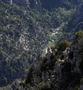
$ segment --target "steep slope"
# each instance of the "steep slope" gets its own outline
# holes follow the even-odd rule
[[[61,31],[57,33],[59,34],[53,39],[55,40],[54,42],[55,44],[58,40],[57,36],[58,37],[60,37],[60,34],[62,34],[63,27],[59,26],[62,25],[66,22],[66,23],[71,19],[72,21],[71,17],[75,10],[77,5],[83,0],[72,0],[74,1],[68,0],[59,0],[61,1],[55,0],[51,0],[53,1],[47,0],[8,0],[0,0],[0,66],[1,64],[0,73],[1,73],[0,78],[0,86],[4,86],[9,84],[13,82],[16,78],[22,78],[22,80],[25,76],[25,72],[26,73],[28,69],[27,68],[32,64],[33,60],[36,60],[36,56],[39,56],[42,51],[47,44],[50,40],[50,33],[56,32],[57,27],[61,27]],[[68,35],[67,32],[66,35]],[[56,37],[56,41],[55,39]]]
[[[0,70],[1,74],[0,79],[0,86],[8,85],[9,84],[17,78],[21,78],[23,79],[25,75],[26,71],[26,70],[29,66],[30,63],[31,65],[34,59],[35,61],[36,56],[38,56],[41,52],[42,54],[42,49],[43,49],[50,39],[49,38],[49,32],[52,32],[52,27],[53,29],[55,28],[61,24],[63,22],[69,19],[71,15],[71,11],[70,10],[68,11],[67,10],[63,8],[58,8],[60,9],[53,11],[55,12],[51,12],[47,10],[39,11],[35,9],[31,9],[27,7],[25,7],[19,6],[15,4],[11,5],[7,4],[8,3],[1,2],[0,5],[0,40],[0,60],[1,66]],[[19,75],[23,73],[23,76],[21,76]],[[65,15],[62,11],[66,12]],[[68,16],[66,19],[65,16]],[[70,14],[66,14],[67,12]],[[61,20],[59,19],[62,18]]]
[[[52,47],[52,51],[51,53],[48,48],[48,51],[45,57],[43,58],[44,57],[39,57],[39,62],[35,63],[30,69],[28,73],[26,81],[23,84],[22,82],[20,83],[19,84],[17,80],[16,83],[18,84],[17,89],[18,90],[26,90],[24,89],[29,90],[82,90],[83,88],[83,59],[82,54],[83,56],[83,43],[81,43],[83,40],[83,31],[79,31],[81,32],[76,33],[74,37],[73,41],[70,46],[70,47],[71,48],[67,47],[67,41],[63,41],[64,43],[61,42],[58,47],[57,49],[53,48]],[[63,48],[64,45],[64,50]]]
[[[20,74],[25,73],[27,67],[28,69],[30,63],[31,64],[33,62],[33,58],[35,58],[40,52],[41,54],[41,50],[45,45],[45,44],[48,40],[48,31],[44,30],[48,27],[44,28],[43,25],[41,28],[42,21],[40,25],[39,21],[37,20],[38,18],[39,20],[40,14],[39,12],[35,10],[31,11],[29,8],[25,9],[22,7],[18,7],[20,6],[14,5],[12,6],[4,3],[0,3],[0,66],[1,64],[0,73],[1,73],[0,78],[0,86],[6,85],[10,83],[17,78],[22,78],[25,76],[20,77]],[[6,78],[6,81],[3,79]],[[42,17],[42,12],[41,15]],[[39,16],[37,16],[38,14]],[[36,12],[38,13],[35,13]],[[49,31],[49,28],[48,29]]]
[[[82,30],[83,29],[83,17],[82,16],[83,16],[83,3],[82,3],[78,7],[74,15],[72,16],[72,19],[69,21],[69,23],[68,23],[68,28],[67,28],[69,30],[69,29],[73,31],[75,31],[76,30],[77,31],[77,30]],[[69,28],[69,27],[71,27]],[[72,29],[71,29],[72,28]]]
[[[77,7],[75,11],[74,12],[74,13],[71,17],[69,21],[67,22],[63,28],[62,32],[63,32],[62,36],[61,36],[60,40],[65,39],[71,41],[72,41],[73,37],[72,37],[77,31],[82,30],[83,30],[83,16],[82,18],[83,14],[83,11],[82,13],[83,9],[83,2],[81,2]]]

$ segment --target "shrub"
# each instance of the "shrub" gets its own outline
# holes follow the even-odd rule
[[[51,46],[52,51],[54,51],[56,48],[57,50],[57,46]]]
[[[83,31],[81,31],[77,32],[74,36],[74,43],[79,42],[77,41],[81,38],[83,38]]]
[[[83,78],[80,79],[80,84],[83,84]]]
[[[4,77],[2,79],[2,84],[5,85],[6,85],[7,81],[7,79],[8,78]]]
[[[69,46],[69,42],[65,40],[64,40],[60,42],[58,49],[59,51],[63,51]]]
[[[80,85],[76,85],[73,89],[74,90],[78,90],[79,86]]]
[[[83,31],[81,31],[77,32],[74,36],[74,39],[81,38],[83,37]]]

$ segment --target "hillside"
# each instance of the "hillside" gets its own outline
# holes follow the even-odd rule
[[[76,32],[80,30],[83,30],[83,16],[82,18],[83,14],[82,12],[83,10],[83,2],[81,2],[77,7],[74,13],[69,20],[65,25],[62,30],[63,33],[61,37],[60,38],[60,42],[62,38],[62,40],[65,39],[70,41],[74,38],[72,37],[75,33]]]
[[[81,31],[77,32],[74,36],[73,41],[69,46],[69,43],[66,41],[62,41],[56,48],[56,46],[52,48],[49,48],[47,53],[45,57],[40,57],[38,58],[39,62],[34,63],[29,70],[29,72],[28,72],[26,80],[23,82],[20,81],[20,84],[18,80],[16,82],[16,87],[17,85],[16,89],[19,90],[26,90],[24,89],[29,90],[83,90],[83,41],[82,43],[83,39],[83,31]]]
[[[83,10],[83,3],[82,3],[77,7],[76,11],[69,22],[68,25],[67,29],[69,29],[65,31],[71,31],[69,30],[73,31],[77,31],[83,29],[83,16],[82,18],[83,12],[82,13]]]
[[[75,32],[83,29],[82,27],[82,14],[81,12],[83,8],[82,7],[82,0],[72,0],[74,1],[68,0],[51,0],[53,1],[47,0],[22,0],[0,0],[0,74],[0,87],[4,87],[11,84],[16,80],[14,79],[20,79],[24,80],[24,79],[29,68],[35,61],[39,61],[37,59],[41,54],[45,55],[43,52],[43,50],[50,46],[53,46],[58,43],[62,40],[65,39],[71,41],[72,39],[72,37]],[[79,19],[78,21],[78,17],[81,17]],[[76,26],[78,26],[77,30],[76,27]],[[74,26],[73,24],[74,21]],[[76,22],[77,20],[77,24]]]
[[[0,86],[2,86],[9,83],[16,78],[20,78],[19,74],[22,73],[20,74],[24,73],[29,66],[33,61],[33,57],[35,59],[36,56],[40,53],[41,53],[41,49],[45,46],[45,44],[48,40],[48,31],[46,31],[47,27],[44,28],[43,23],[38,21],[42,20],[42,16],[40,20],[40,18],[39,17],[43,15],[42,14],[41,12],[40,14],[39,11],[33,10],[28,9],[30,8],[25,9],[22,7],[18,7],[17,5],[9,6],[9,5],[4,3],[0,3],[0,38],[0,61],[1,67],[0,69],[1,73],[0,78],[1,78],[0,82]],[[6,78],[7,80],[7,82],[6,82],[2,79]],[[36,13],[34,12],[38,12]],[[38,16],[36,15],[40,15]],[[4,74],[5,72],[5,76]],[[49,31],[49,28],[48,29]]]

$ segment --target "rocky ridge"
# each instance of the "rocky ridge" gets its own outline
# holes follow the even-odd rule
[[[59,46],[58,49],[53,49],[52,47],[52,51],[49,47],[48,52],[44,58],[43,57],[39,57],[38,59],[39,61],[34,64],[30,69],[27,76],[25,83],[20,82],[20,86],[17,80],[16,83],[18,84],[17,89],[18,90],[82,90],[83,88],[83,59],[82,54],[83,56],[83,43],[81,43],[83,40],[83,31],[81,31],[77,33],[76,34],[73,40],[73,41],[70,46],[70,48],[67,47],[66,49],[66,46],[64,51],[60,51]]]

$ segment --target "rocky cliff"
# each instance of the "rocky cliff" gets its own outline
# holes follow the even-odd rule
[[[18,84],[17,89],[18,90],[83,90],[83,65],[82,67],[83,63],[83,56],[82,58],[83,52],[83,43],[81,43],[83,40],[83,31],[79,31],[81,32],[76,33],[74,37],[73,41],[70,46],[70,49],[68,46],[67,49],[64,45],[65,49],[64,51],[60,51],[63,49],[60,49],[61,46],[58,47],[58,49],[52,48],[52,52],[49,48],[48,51],[45,57],[39,57],[38,59],[39,61],[35,63],[34,64],[30,69],[27,76],[25,83],[18,83],[18,81],[16,81],[16,84]],[[61,45],[63,45],[62,43]],[[65,46],[65,43],[64,44]]]

